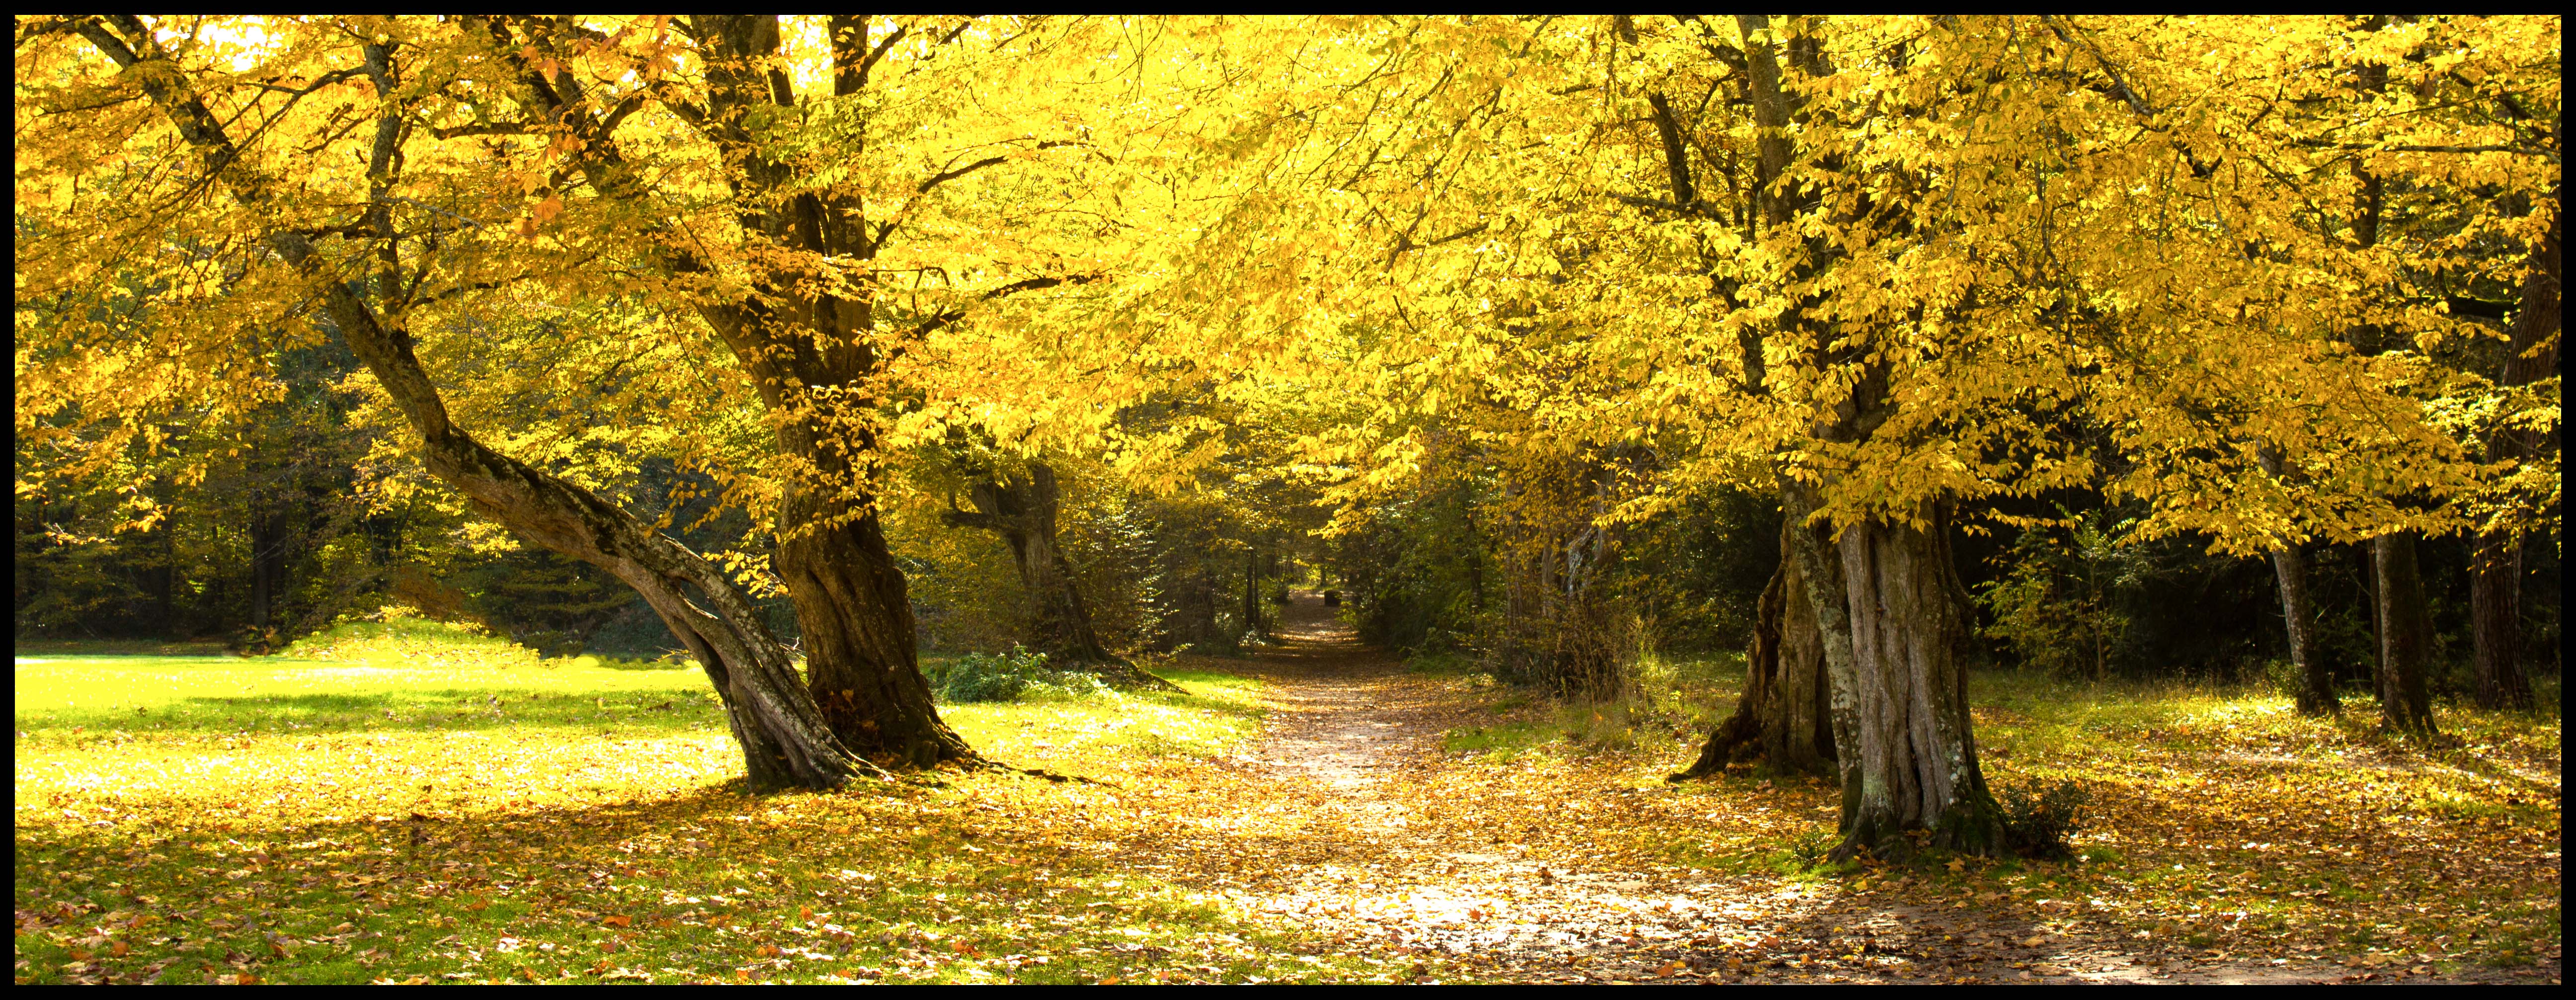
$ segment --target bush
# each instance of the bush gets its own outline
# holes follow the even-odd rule
[[[2060,859],[2072,856],[2070,838],[2082,828],[2091,799],[2090,791],[2075,781],[2065,780],[2047,784],[2005,789],[1996,797],[2004,846],[2018,854],[2031,858]]]
[[[928,680],[936,698],[951,703],[1008,702],[1051,697],[1081,697],[1108,692],[1108,685],[1094,674],[1057,670],[1047,666],[1047,654],[1030,652],[1016,644],[1010,652],[997,654],[972,653],[929,671]]]

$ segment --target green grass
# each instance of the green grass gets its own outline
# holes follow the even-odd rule
[[[1177,761],[1224,752],[1258,731],[1259,682],[1207,669],[1164,669],[1188,692],[944,708],[950,723],[997,760],[1102,778],[1109,785],[1056,784],[1007,773],[859,785],[840,793],[749,797],[734,790],[740,762],[704,676],[692,666],[540,659],[493,637],[422,622],[346,626],[273,658],[96,654],[58,644],[17,662],[14,862],[19,982],[718,981],[1018,982],[1364,980],[1392,974],[1240,913],[1224,898],[1162,882],[1100,846],[1082,817],[1110,809]]]

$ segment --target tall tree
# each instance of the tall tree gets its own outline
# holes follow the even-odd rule
[[[218,251],[192,266],[234,286],[218,304],[198,279],[153,304],[231,331],[237,314],[335,327],[409,425],[428,469],[527,540],[605,568],[644,596],[723,693],[756,784],[830,786],[878,763],[917,766],[975,756],[938,718],[916,666],[909,606],[873,509],[888,359],[996,301],[1082,282],[1061,251],[1093,233],[1020,221],[1018,247],[990,255],[992,226],[956,226],[961,190],[1059,169],[1050,157],[1093,157],[1078,115],[1012,105],[961,118],[955,110],[985,87],[1051,101],[1087,94],[1038,84],[1053,70],[1094,64],[1058,35],[1022,23],[711,15],[677,21],[502,17],[239,21],[86,17],[21,23],[22,57],[45,67],[43,93],[21,92],[46,134],[92,150],[185,150],[198,171],[189,178],[66,164],[61,175],[163,185],[80,231],[58,230],[57,262],[125,231],[204,241]],[[771,430],[759,495],[775,542],[770,566],[799,613],[804,677],[729,573],[593,489],[491,445],[452,416],[483,385],[431,364],[483,314],[525,305],[545,285],[564,300],[650,302],[644,320],[563,332],[611,347],[619,337],[712,335]],[[98,184],[51,189],[45,218],[64,219],[102,204]],[[1060,134],[1030,136],[1032,120],[1053,121]]]

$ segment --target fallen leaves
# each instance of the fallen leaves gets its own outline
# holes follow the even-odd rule
[[[714,728],[608,738],[535,726],[407,733],[265,732],[216,751],[190,738],[115,747],[22,736],[18,776],[20,953],[80,967],[33,974],[64,982],[159,974],[190,983],[243,973],[287,977],[350,955],[377,981],[607,978],[993,982],[1496,979],[1766,979],[2072,975],[2110,955],[2191,953],[2185,967],[2282,953],[2382,955],[2362,969],[2425,975],[2510,948],[2547,962],[2555,955],[2555,799],[2519,786],[2504,806],[2449,771],[2314,771],[2243,765],[2091,737],[2092,758],[2026,746],[2012,758],[2025,769],[2096,761],[2115,812],[2076,865],[1998,865],[1962,858],[1834,873],[1805,866],[1793,846],[1817,834],[1830,788],[1745,777],[1674,789],[1657,781],[1670,749],[1611,750],[1540,741],[1507,759],[1442,753],[1435,735],[1463,717],[1495,728],[1492,691],[1378,669],[1333,682],[1272,667],[1267,742],[1245,743],[1255,708],[1240,681],[1223,702],[978,706],[956,720],[980,746],[1017,742],[1012,760],[1108,782],[1063,785],[990,774],[816,796],[737,797],[720,786],[735,753]],[[139,928],[148,908],[208,937],[163,944],[99,931]],[[2299,832],[2285,817],[2348,825],[2364,803],[2379,811],[2342,841]],[[1980,732],[2026,742],[2050,722],[2031,712]],[[1146,743],[1138,735],[1170,720],[1190,742]],[[2372,936],[2376,949],[2318,943],[2318,932]],[[2524,851],[2452,865],[2456,852],[2510,850]],[[2428,892],[2412,879],[2430,871],[2455,879]],[[2186,794],[2157,783],[2156,772],[2188,777]],[[2267,872],[2313,881],[2283,887],[2256,879]],[[2475,835],[2418,844],[2433,829]]]

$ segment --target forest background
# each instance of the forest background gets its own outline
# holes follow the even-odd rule
[[[1583,704],[1651,697],[1667,659],[1740,659],[1746,691],[1686,775],[1752,764],[1840,779],[1842,858],[1930,845],[1987,853],[2009,846],[1970,734],[1966,671],[1984,663],[2084,680],[2180,678],[2276,684],[2313,716],[2360,698],[2391,732],[2438,742],[2437,700],[2521,711],[2559,670],[2559,74],[2556,18],[1775,18],[1188,19],[23,19],[18,22],[17,638],[199,642],[267,653],[336,623],[402,613],[478,621],[544,653],[692,659],[721,694],[754,786],[833,787],[860,773],[984,759],[937,716],[923,655],[1069,671],[1151,688],[1146,654],[1259,647],[1291,579],[1337,590],[1363,638]]]

